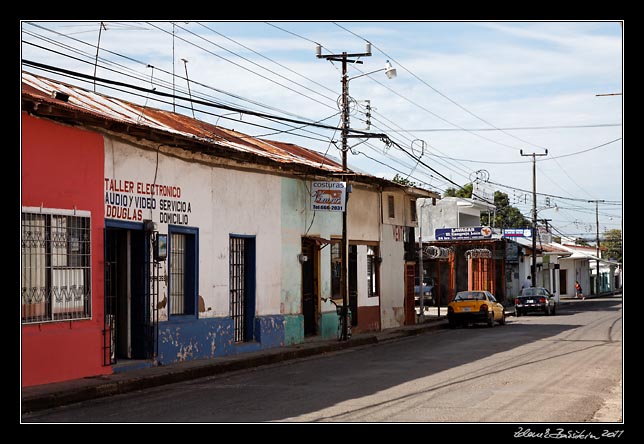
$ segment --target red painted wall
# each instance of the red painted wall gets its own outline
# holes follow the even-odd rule
[[[22,387],[111,373],[111,366],[103,366],[103,340],[104,286],[103,235],[104,225],[103,192],[104,164],[104,144],[102,135],[36,118],[22,113],[22,170],[21,189],[23,206],[86,210],[91,211],[92,287],[92,319],[22,325],[21,341],[22,351]]]
[[[357,333],[371,331],[380,331],[380,305],[376,306],[358,306],[358,325],[352,330]]]

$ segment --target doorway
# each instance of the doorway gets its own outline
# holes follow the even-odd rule
[[[358,250],[357,245],[349,245],[348,266],[348,297],[349,307],[351,311],[351,325],[355,328],[358,324],[358,299],[357,276],[357,262]]]
[[[146,288],[149,284],[150,259],[146,253],[149,248],[148,238],[143,230],[143,224],[127,223],[113,223],[107,222],[105,232],[105,318],[106,344],[105,365],[114,364],[120,359],[147,359],[153,356],[155,338],[151,335],[150,322],[148,318],[149,292]]]
[[[567,270],[565,269],[559,269],[559,295],[562,296],[567,294]]]
[[[302,238],[302,254],[301,258],[302,272],[302,312],[304,320],[304,336],[313,336],[318,334],[318,327],[317,323],[318,313],[319,288],[318,263],[318,250],[315,241],[310,238]]]

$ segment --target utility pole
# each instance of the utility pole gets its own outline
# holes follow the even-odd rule
[[[343,171],[342,180],[345,184],[346,193],[345,206],[342,215],[341,265],[341,292],[343,304],[342,309],[343,324],[342,333],[342,340],[347,341],[348,323],[348,264],[347,214],[349,195],[348,172],[347,157],[348,145],[347,141],[349,128],[348,91],[347,63],[363,64],[361,60],[348,60],[362,57],[371,56],[371,45],[367,42],[367,52],[363,53],[351,53],[343,52],[339,54],[321,55],[321,46],[317,46],[317,58],[324,58],[330,61],[337,61],[342,63],[342,76],[341,83],[342,87],[341,104],[342,170]]]
[[[599,232],[598,209],[598,204],[604,202],[604,200],[589,200],[588,203],[595,203],[596,207],[596,259],[596,283],[595,281],[596,296],[599,296],[600,290],[600,274],[599,270],[600,262],[600,243]]]
[[[348,180],[349,176],[347,162],[348,138],[353,137],[367,138],[374,137],[383,138],[380,134],[372,135],[362,134],[358,136],[349,134],[350,127],[349,122],[349,97],[348,88],[350,80],[372,74],[379,71],[384,71],[387,78],[392,79],[396,77],[396,69],[387,61],[385,67],[349,78],[347,74],[347,63],[362,64],[360,57],[371,56],[371,44],[366,42],[366,53],[347,53],[322,55],[322,45],[316,44],[316,57],[332,61],[342,62],[342,76],[341,83],[342,87],[341,104],[342,172],[342,180],[345,184],[346,194],[344,210],[342,214],[341,266],[341,291],[343,303],[342,314],[344,321],[342,335],[342,340],[347,340],[348,314],[348,260],[347,215],[349,195],[351,190]]]
[[[420,293],[419,300],[419,323],[424,322],[424,304],[425,300],[424,293],[425,287],[424,278],[423,249],[422,222],[422,217],[424,209],[426,202],[425,198],[420,206],[419,227],[419,257],[418,261],[419,265],[419,273],[420,277],[419,282],[419,289]]]
[[[546,148],[545,153],[540,154],[534,153],[528,154],[524,154],[522,149],[520,152],[521,156],[532,156],[533,172],[533,200],[532,217],[533,221],[532,234],[532,257],[531,272],[532,276],[531,281],[532,287],[536,287],[536,245],[537,223],[536,196],[536,156],[545,156],[548,154],[548,150]]]

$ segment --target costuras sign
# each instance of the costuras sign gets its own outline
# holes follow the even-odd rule
[[[311,210],[316,211],[339,211],[341,212],[345,210],[346,194],[346,182],[320,182],[314,181],[312,183],[311,196]]]

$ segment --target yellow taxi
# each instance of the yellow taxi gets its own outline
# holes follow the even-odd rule
[[[505,325],[505,314],[503,305],[499,303],[489,291],[476,290],[458,292],[454,298],[448,305],[448,318],[449,326],[453,328],[460,324],[466,326],[473,323],[487,323],[488,327],[493,327],[497,321],[501,325]]]

